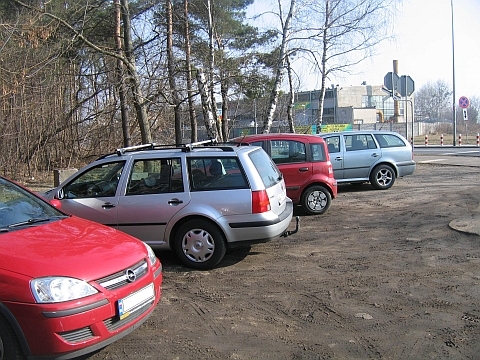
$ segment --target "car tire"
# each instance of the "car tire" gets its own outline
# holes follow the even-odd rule
[[[21,350],[20,346],[13,329],[4,317],[0,314],[0,360],[24,360],[26,359]]]
[[[331,203],[332,199],[330,192],[323,186],[318,185],[314,185],[306,189],[302,195],[301,204],[306,213],[312,215],[316,215],[325,213],[328,209]]]
[[[380,190],[384,190],[388,189],[393,186],[396,178],[394,170],[390,165],[382,164],[375,167],[372,172],[370,176],[370,182],[374,188]]]
[[[223,258],[226,252],[226,240],[224,235],[219,228],[208,220],[200,219],[194,219],[188,221],[181,226],[176,233],[175,244],[175,251],[181,262],[188,267],[201,270],[207,270],[212,268],[218,264]]]

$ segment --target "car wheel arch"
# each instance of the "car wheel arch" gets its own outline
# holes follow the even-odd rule
[[[225,232],[212,218],[205,216],[196,214],[192,214],[184,217],[176,221],[170,230],[168,235],[169,247],[172,251],[175,251],[175,239],[179,229],[183,225],[187,222],[193,220],[204,220],[209,222],[213,225],[217,227],[220,232],[222,233],[226,240],[227,236]]]
[[[395,177],[398,177],[398,168],[395,163],[390,162],[386,161],[383,161],[373,164],[370,170],[368,177],[370,178],[370,176],[375,169],[379,166],[384,165],[386,165],[390,167],[394,170],[395,174]]]
[[[2,322],[2,319],[5,319],[6,323],[11,327],[15,334],[17,340],[19,344],[21,350],[27,359],[30,355],[31,357],[31,352],[24,334],[23,331],[13,315],[5,305],[0,301],[0,322]]]

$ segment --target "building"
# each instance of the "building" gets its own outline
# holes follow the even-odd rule
[[[322,125],[331,124],[370,124],[387,122],[400,123],[411,121],[412,113],[411,101],[401,100],[396,101],[390,96],[382,90],[383,85],[336,86],[332,85],[331,87],[326,89],[324,100]],[[305,125],[318,124],[318,116],[320,91],[317,90],[303,92],[297,93],[295,104],[296,115],[295,117],[297,125]]]

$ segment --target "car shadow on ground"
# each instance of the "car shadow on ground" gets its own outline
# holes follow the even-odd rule
[[[163,270],[165,272],[181,272],[198,271],[202,270],[192,269],[187,267],[181,263],[181,262],[173,251],[163,250],[154,250],[155,253],[160,260],[162,264]],[[251,252],[251,247],[243,247],[241,248],[231,249],[227,250],[225,256],[219,264],[214,268],[221,268],[231,266],[244,260],[245,257],[250,256],[255,256],[257,252]]]
[[[338,185],[338,194],[345,193],[363,192],[372,191],[377,191],[370,183],[364,182],[366,183],[354,183],[342,184]],[[307,214],[301,205],[295,205],[294,208],[293,216],[315,216]],[[335,206],[335,202],[338,201],[334,199],[331,206]]]

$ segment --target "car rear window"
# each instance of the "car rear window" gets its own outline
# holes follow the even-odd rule
[[[322,162],[326,161],[326,158],[325,147],[323,143],[314,143],[309,146],[311,147],[312,159],[313,162]]]
[[[259,149],[248,154],[254,165],[262,179],[263,182],[266,188],[269,188],[277,184],[281,181],[282,177],[281,173],[266,152],[261,149]]]
[[[395,135],[391,134],[374,134],[375,137],[382,148],[397,147],[402,147],[406,146],[406,145],[402,139]]]

